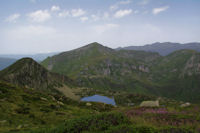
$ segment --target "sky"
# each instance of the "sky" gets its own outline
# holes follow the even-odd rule
[[[93,42],[98,42],[106,46],[113,48],[128,46],[137,46],[154,43],[155,42],[177,42],[181,43],[196,42],[200,42],[200,0],[0,0],[0,54],[27,54],[42,53],[66,51],[80,47]]]

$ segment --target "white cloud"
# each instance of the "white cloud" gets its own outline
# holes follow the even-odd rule
[[[87,21],[88,19],[88,17],[82,17],[79,19],[83,22]]]
[[[110,10],[114,10],[119,9],[117,8],[121,5],[126,5],[131,3],[131,0],[123,0],[125,1],[120,1],[116,3],[115,4],[110,6]]]
[[[6,18],[5,21],[8,22],[14,22],[15,24],[16,20],[20,17],[20,14],[16,13],[17,14],[13,14]]]
[[[109,14],[108,12],[104,12],[103,18],[106,19],[108,19],[110,15]]]
[[[94,26],[93,28],[95,31],[96,32],[100,34],[101,34],[112,29],[115,29],[119,27],[119,25],[118,24],[114,24],[110,23],[111,24],[106,24]]]
[[[114,15],[115,18],[121,18],[128,15],[132,13],[132,10],[130,9],[126,10],[121,10],[117,11]]]
[[[92,16],[91,14],[91,16],[93,20],[93,21],[97,21],[101,18],[98,16],[93,14]]]
[[[64,17],[63,18],[70,16],[70,15],[69,11],[65,11],[67,10],[61,12],[57,15],[60,17]]]
[[[116,10],[118,7],[118,5],[111,5],[110,8],[110,10]]]
[[[132,3],[131,2],[131,0],[127,0],[125,1],[120,1],[119,4],[124,5]]]
[[[50,50],[51,51],[52,51],[51,47],[55,44],[56,44],[56,39],[58,43],[60,38],[57,38],[57,34],[59,34],[57,30],[58,29],[53,28],[53,27],[37,25],[22,25],[24,26],[19,26],[12,28],[7,28],[4,32],[4,34],[6,45],[3,47],[11,52],[26,53],[31,53],[35,52],[37,53],[42,50],[46,52]],[[56,49],[55,46],[54,49]]]
[[[168,9],[170,7],[168,6],[163,6],[165,7],[154,8],[152,11],[152,12],[154,15],[159,14],[159,13],[164,11]]]
[[[134,13],[134,14],[138,14],[139,12],[139,10],[135,10]]]
[[[79,8],[80,9],[73,9],[72,8],[71,13],[73,17],[78,17],[84,15],[86,12],[83,10]]]
[[[151,1],[149,0],[141,0],[139,3],[139,5],[146,5]]]
[[[31,21],[36,22],[44,22],[50,19],[51,18],[51,14],[47,11],[49,10],[37,10],[37,11],[30,13],[27,15]]]
[[[60,7],[58,6],[54,6],[56,5],[52,6],[51,11],[59,11],[60,9]]]
[[[31,3],[36,3],[36,0],[30,0]]]
[[[17,38],[20,39],[26,39],[30,38],[34,36],[46,35],[49,34],[54,33],[57,31],[53,28],[44,26],[31,25],[27,25],[29,26],[21,26],[13,29],[9,31],[9,34],[15,36],[16,40]]]

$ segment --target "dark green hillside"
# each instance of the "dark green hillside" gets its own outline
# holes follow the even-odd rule
[[[159,54],[155,53],[139,51],[116,51],[107,47],[105,47],[97,43],[94,43],[87,45],[78,49],[67,52],[65,52],[47,59],[42,62],[42,65],[53,72],[64,74],[76,80],[79,85],[99,89],[106,89],[129,90],[140,93],[149,93],[154,90],[152,90],[151,84],[147,78],[147,73],[149,73],[149,68],[157,58],[161,58]]]
[[[0,79],[7,82],[21,86],[30,87],[28,88],[47,89],[51,89],[57,86],[62,86],[63,84],[72,85],[73,83],[74,82],[65,76],[62,76],[58,74],[50,72],[43,67],[32,59],[30,58],[24,58],[17,61],[17,62],[5,69],[1,71],[0,72]]]
[[[173,53],[165,57],[157,63],[157,65],[152,67],[152,72],[153,82],[157,83],[162,89],[160,90],[164,96],[175,98],[180,100],[191,101],[195,102],[193,101],[199,102],[200,98],[199,96],[200,92],[200,53],[197,52],[192,50],[181,50]]]
[[[93,43],[78,49],[62,53],[46,59],[41,64],[48,69],[53,72],[60,73],[70,77],[76,81],[79,86],[82,86],[97,89],[110,90],[121,90],[131,92],[147,94],[151,94],[159,96],[164,96],[184,101],[199,102],[200,100],[199,94],[200,82],[199,84],[200,74],[200,54],[192,50],[182,50],[174,52],[167,56],[161,56],[157,53],[147,52],[143,51],[125,50],[119,50],[117,51],[107,47],[105,47],[97,43]]]

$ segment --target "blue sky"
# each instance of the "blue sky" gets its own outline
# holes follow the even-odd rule
[[[178,42],[182,43],[193,42],[200,42],[200,0],[0,0],[0,54],[25,54],[42,53],[60,51],[65,51],[77,48],[92,42],[98,42],[106,46],[114,48],[121,46],[140,45],[148,44],[156,42]]]

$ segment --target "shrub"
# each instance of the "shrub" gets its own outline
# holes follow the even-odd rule
[[[70,133],[72,132],[77,133],[83,131],[103,131],[108,129],[109,127],[114,126],[121,125],[119,124],[129,123],[128,118],[123,115],[124,114],[118,113],[102,113],[102,114],[86,116],[75,119],[71,119],[73,120],[66,121],[65,126],[66,124],[65,131],[66,133]]]
[[[129,122],[128,118],[124,115],[120,113],[115,113],[111,112],[113,113],[102,113],[97,115],[93,115],[83,116],[81,117],[68,120],[63,124],[60,125],[55,128],[37,129],[39,130],[30,131],[30,133],[79,133],[85,131],[93,132],[104,131],[108,130],[110,127],[117,126],[123,124],[129,124]]]
[[[112,127],[108,130],[107,129],[106,133],[158,133],[158,130],[152,127],[146,126],[140,126],[126,125],[118,125],[120,126]]]

